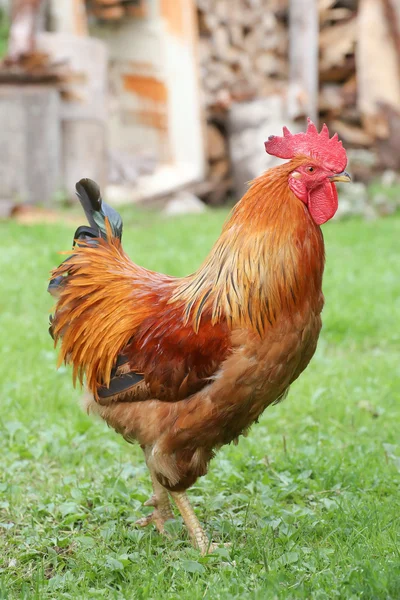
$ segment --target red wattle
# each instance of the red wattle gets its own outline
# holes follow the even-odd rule
[[[337,210],[338,206],[338,196],[335,184],[328,181],[327,182],[310,191],[308,201],[308,209],[315,223],[319,225],[323,224],[333,217]]]

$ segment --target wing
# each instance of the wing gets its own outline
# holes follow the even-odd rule
[[[118,401],[130,402],[157,399],[170,402],[184,399],[195,393],[207,385],[231,350],[231,333],[227,325],[222,321],[213,325],[210,316],[204,315],[197,334],[191,324],[183,325],[183,308],[166,306],[156,317],[150,317],[145,320],[119,356],[111,374],[109,387],[102,386],[97,389],[98,402],[103,405]]]
[[[192,322],[185,324],[187,304],[182,301],[171,301],[180,280],[147,270],[134,264],[124,253],[119,239],[112,236],[110,231],[107,239],[99,238],[92,239],[91,228],[86,227],[77,241],[72,253],[52,274],[50,290],[58,299],[50,330],[56,343],[61,340],[60,364],[64,361],[73,365],[73,378],[82,381],[85,374],[88,386],[97,401],[106,404],[115,401],[134,401],[155,398],[167,401],[174,401],[188,397],[205,386],[231,350],[231,331],[223,320],[213,324],[211,313],[203,311],[198,331],[194,329]]]

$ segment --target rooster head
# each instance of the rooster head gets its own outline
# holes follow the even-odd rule
[[[324,124],[320,133],[312,121],[308,119],[307,131],[293,134],[284,126],[283,131],[283,136],[270,136],[265,144],[265,148],[268,153],[280,158],[293,159],[293,170],[289,172],[288,181],[289,187],[296,197],[306,205],[315,223],[321,225],[333,217],[338,207],[338,197],[335,182],[351,182],[351,177],[345,170],[347,163],[347,157],[346,152],[336,133],[331,139],[326,124]]]

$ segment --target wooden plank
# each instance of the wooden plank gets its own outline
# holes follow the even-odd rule
[[[216,126],[211,123],[208,123],[206,130],[207,154],[210,161],[222,159],[227,155],[227,149],[225,139],[220,130]]]
[[[318,12],[316,0],[290,0],[289,9],[289,59],[290,63],[289,70],[288,111],[290,118],[297,118],[301,116],[309,116],[316,122],[318,115],[317,109],[318,93]]]
[[[331,127],[333,131],[337,132],[341,139],[345,142],[352,145],[370,147],[374,141],[373,137],[366,132],[362,128],[351,125],[340,120],[335,120],[331,123]]]
[[[349,56],[354,54],[357,34],[357,23],[356,19],[352,19],[346,22],[327,27],[321,32],[319,41],[321,58],[319,66],[320,72],[328,71],[331,69],[337,69],[343,67],[346,63]]]
[[[50,205],[61,185],[60,169],[61,157],[61,140],[59,95],[57,89],[45,86],[34,86],[2,85],[0,89],[0,152],[2,158],[0,165],[1,199],[17,200],[34,204],[44,203]]]
[[[387,116],[381,108],[382,103],[400,113],[400,97],[399,56],[391,32],[391,28],[385,13],[384,4],[379,0],[360,0],[358,25],[357,64],[358,96],[358,107],[361,113],[363,125],[367,133],[376,138],[387,138],[389,134],[389,128]]]

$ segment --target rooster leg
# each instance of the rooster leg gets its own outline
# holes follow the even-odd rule
[[[154,492],[150,499],[143,504],[146,506],[153,506],[154,510],[152,513],[136,521],[136,525],[143,527],[153,523],[161,534],[165,534],[165,530],[164,525],[166,521],[174,518],[169,499],[168,493],[164,487],[160,484],[152,472],[150,470]]]
[[[213,552],[217,546],[209,541],[193,509],[185,492],[170,492],[172,497],[173,498],[188,529],[193,545],[200,550],[202,555]]]

